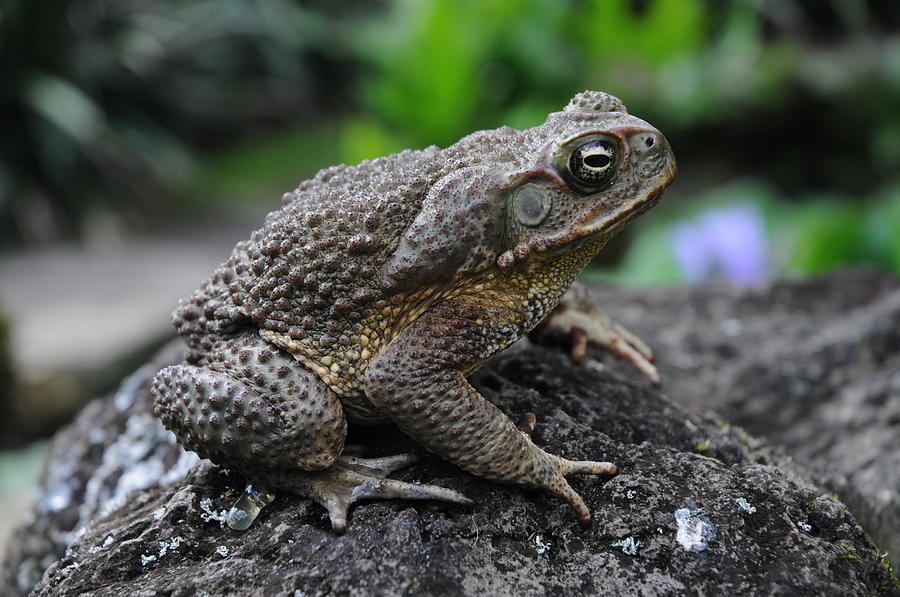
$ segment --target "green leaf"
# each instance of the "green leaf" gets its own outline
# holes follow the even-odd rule
[[[863,255],[865,221],[863,208],[856,203],[827,200],[819,200],[806,203],[798,207],[794,216],[791,237],[792,249],[786,265],[787,271],[804,274],[820,274],[840,266],[860,260]]]

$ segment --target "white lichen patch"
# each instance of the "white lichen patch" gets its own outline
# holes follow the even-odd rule
[[[552,546],[552,543],[548,541],[544,541],[541,535],[538,534],[533,537],[533,548],[538,555],[542,555],[548,552]]]
[[[633,537],[629,536],[627,538],[611,543],[611,546],[620,548],[626,555],[637,556],[641,543]]]
[[[637,496],[637,491],[635,490],[631,490],[631,489],[626,491],[626,495],[627,499],[632,500]]]
[[[174,536],[171,540],[167,541],[159,541],[160,549],[158,556],[161,558],[165,556],[169,551],[174,551],[178,549],[181,545],[185,543],[185,539],[179,536]]]
[[[744,497],[740,497],[735,500],[737,504],[742,510],[748,514],[754,514],[758,509],[752,505]]]
[[[102,461],[86,484],[82,508],[82,523],[86,524],[93,517],[109,514],[125,504],[130,493],[156,486],[168,485],[181,480],[184,476],[200,460],[196,454],[180,450],[177,461],[173,464],[169,463],[174,436],[163,428],[159,420],[150,413],[140,413],[131,416],[127,421],[125,430],[104,451]]]
[[[744,326],[742,321],[738,319],[728,319],[721,322],[721,328],[725,335],[732,337],[740,336],[744,330]]]
[[[205,522],[218,522],[221,529],[225,526],[228,514],[228,510],[220,510],[218,511],[213,508],[212,498],[202,498],[199,504],[201,511],[200,517]]]
[[[219,546],[215,549],[216,553],[222,557],[227,557],[229,553],[229,550],[227,546],[221,545],[223,546]]]
[[[163,517],[165,513],[165,508],[161,506],[161,507],[155,509],[151,514],[152,518],[157,521],[161,520]]]
[[[68,576],[81,565],[73,561],[74,562],[64,567],[59,570],[59,574],[64,577]]]
[[[143,567],[154,562],[166,556],[170,552],[174,552],[187,541],[184,538],[179,536],[175,536],[168,541],[159,541],[159,551],[156,555],[152,554],[141,554],[141,563]]]
[[[46,491],[41,499],[39,506],[42,512],[59,512],[68,507],[71,503],[72,489],[64,482],[54,484]]]
[[[801,521],[796,525],[804,531],[808,533],[812,532],[812,526],[806,522]]]
[[[708,519],[702,510],[690,508],[680,508],[674,514],[677,526],[676,539],[681,546],[687,551],[697,553],[705,550],[716,535],[716,528]]]
[[[104,549],[110,546],[113,542],[113,538],[111,535],[106,537],[102,543],[98,545],[92,547],[88,550],[90,554],[95,554]]]

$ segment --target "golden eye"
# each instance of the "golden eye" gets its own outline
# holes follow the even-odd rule
[[[604,140],[593,140],[582,144],[571,153],[568,163],[569,172],[579,182],[590,187],[599,187],[609,183],[615,173],[616,155],[617,148],[614,144]]]

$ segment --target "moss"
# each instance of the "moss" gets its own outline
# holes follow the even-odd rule
[[[896,589],[900,589],[900,578],[897,577],[892,563],[888,558],[889,552],[879,553],[876,549],[876,555],[881,565],[887,572],[889,579],[889,583]]]
[[[856,548],[849,544],[843,542],[838,545],[846,552],[838,558],[843,559],[850,561],[855,564],[859,561],[859,556],[857,553]]]
[[[699,453],[706,456],[712,456],[712,451],[710,450],[711,442],[711,437],[701,442],[698,442],[695,446],[695,450]]]

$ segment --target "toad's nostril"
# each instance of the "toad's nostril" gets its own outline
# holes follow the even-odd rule
[[[630,144],[634,150],[639,154],[644,154],[655,151],[659,140],[655,134],[648,132],[642,132],[631,137]]]

